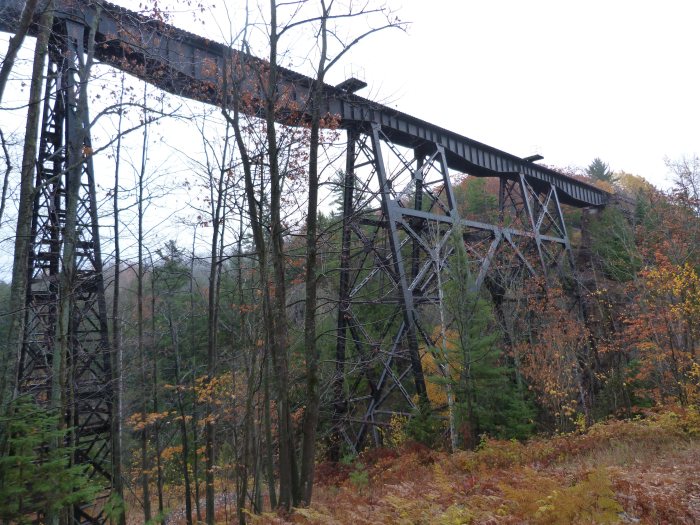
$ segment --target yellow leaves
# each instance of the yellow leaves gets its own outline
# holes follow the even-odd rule
[[[700,277],[692,266],[686,262],[683,266],[669,264],[666,260],[661,260],[659,265],[642,273],[645,280],[645,284],[652,300],[665,302],[675,316],[691,316],[697,319],[700,314]]]
[[[426,386],[426,392],[432,407],[447,406],[448,402],[446,384],[457,381],[460,369],[459,364],[459,334],[454,330],[445,330],[443,334],[441,326],[437,326],[433,335],[435,342],[431,347],[422,349],[421,363],[427,379]]]
[[[385,436],[388,446],[392,448],[398,448],[405,444],[408,438],[406,430],[406,427],[408,423],[408,417],[397,414],[393,414],[390,419],[388,432]]]
[[[173,459],[177,459],[178,457],[182,455],[182,446],[173,446],[165,448],[161,452],[161,458],[165,461],[169,461]]]
[[[545,477],[529,468],[524,470],[525,479],[520,481],[518,488],[503,484],[501,488],[511,503],[511,510],[528,522],[544,525],[554,525],[562,523],[586,523],[609,524],[620,522],[618,514],[623,509],[616,500],[609,476],[604,468],[598,468],[589,474],[581,481],[570,486],[563,487],[553,479]]]
[[[141,431],[165,419],[171,414],[167,411],[164,412],[156,413],[148,413],[146,414],[138,412],[133,414],[127,418],[127,425],[131,427],[135,431]]]
[[[329,523],[329,517],[327,513],[323,512],[323,510],[307,507],[302,507],[300,508],[295,508],[294,512],[306,520],[311,523]],[[276,514],[269,515],[273,518],[277,518]]]
[[[640,274],[639,303],[626,321],[625,339],[623,343],[638,353],[640,367],[635,379],[643,381],[643,396],[650,397],[660,403],[666,403],[672,400],[683,404],[689,402],[693,392],[691,369],[696,360],[697,349],[700,338],[700,277],[691,264],[672,264],[664,254],[656,253],[656,266],[645,269]]]
[[[207,376],[200,376],[195,381],[195,392],[198,403],[208,403],[218,405],[228,404],[235,396],[232,374],[225,374],[210,378]]]
[[[450,506],[441,514],[436,518],[435,523],[442,525],[467,525],[472,523],[475,517],[474,513],[469,510],[468,508],[463,505],[456,504]]]

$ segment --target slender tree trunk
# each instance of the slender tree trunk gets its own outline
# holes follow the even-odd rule
[[[271,341],[271,353],[275,376],[279,417],[278,423],[279,433],[279,466],[280,488],[278,504],[282,510],[289,511],[298,498],[298,480],[295,475],[295,464],[289,392],[288,338],[284,249],[284,234],[281,216],[281,199],[282,179],[279,165],[277,137],[275,123],[277,96],[277,77],[278,73],[277,54],[278,37],[277,32],[277,16],[276,1],[272,0],[270,4],[270,39],[269,72],[267,80],[268,91],[265,103],[266,115],[266,131],[270,180],[271,256],[273,269],[274,299],[272,308],[273,314],[273,331]]]
[[[175,360],[176,386],[176,399],[179,418],[179,425],[181,437],[182,449],[182,472],[185,489],[185,501],[186,521],[187,525],[193,525],[192,506],[192,494],[190,477],[189,472],[189,455],[190,451],[188,434],[186,422],[186,415],[185,406],[182,394],[183,386],[181,379],[182,370],[178,332],[175,327],[172,312],[168,312],[168,323],[172,341]]]
[[[8,149],[6,139],[1,129],[0,132],[0,144],[2,148],[6,166],[5,171],[3,176],[2,189],[0,196],[0,227],[2,224],[6,203],[10,175],[13,169],[12,163]]]
[[[232,89],[233,94],[231,104],[232,115],[225,109],[224,116],[232,126],[243,169],[246,200],[255,249],[257,254],[262,297],[262,307],[265,331],[265,347],[267,352],[271,346],[274,335],[275,325],[271,303],[272,302],[269,287],[267,252],[267,246],[262,221],[262,195],[259,204],[256,198],[256,188],[253,178],[253,172],[251,160],[240,123],[240,110],[241,98],[240,85],[234,82]],[[272,435],[270,418],[269,375],[267,369],[268,358],[266,353],[265,364],[265,376],[264,383],[265,397],[264,401],[265,409],[264,414],[267,449],[269,461],[266,462],[271,506],[276,509],[278,501],[276,497],[274,471],[272,459]],[[244,69],[246,64],[232,64],[231,69]],[[228,92],[228,85],[224,82],[224,91]]]
[[[144,343],[144,292],[143,288],[144,274],[143,246],[144,240],[144,183],[146,167],[148,136],[148,126],[144,126],[143,134],[141,167],[138,178],[138,215],[137,219],[138,225],[137,241],[138,245],[137,294],[137,340],[138,352],[140,359],[142,383],[145,387],[148,383]],[[146,419],[148,412],[148,407],[146,403],[146,396],[142,396],[141,410],[144,420],[144,427],[140,433],[141,459],[141,481],[143,496],[143,503],[144,521],[148,522],[151,518],[150,485],[150,463],[148,449],[148,433],[146,427]],[[144,85],[144,109],[146,101],[146,89]],[[146,115],[144,115],[144,123],[146,120]]]
[[[193,466],[194,486],[195,498],[194,496],[197,522],[202,522],[202,518],[200,502],[199,468],[198,437],[197,427],[198,423],[197,397],[195,394],[192,406],[192,441],[194,453],[193,458]],[[194,269],[196,234],[196,228],[195,228],[192,241],[192,256],[190,262],[190,275],[189,286],[190,312],[189,310],[190,351],[196,356],[195,348],[196,348],[194,289]],[[196,374],[192,374],[191,388],[192,392],[196,392],[195,382]],[[197,369],[196,357],[191,365],[193,370]]]
[[[320,119],[322,86],[324,81],[327,46],[326,22],[328,14],[325,4],[322,3],[324,9],[321,24],[321,52],[316,81],[312,90],[312,116],[310,133],[308,199],[306,225],[306,243],[305,310],[304,341],[306,364],[306,405],[303,424],[301,476],[300,481],[302,502],[306,505],[311,504],[314,475],[316,444],[316,430],[318,423],[320,405],[318,364],[319,358],[316,336],[317,282],[318,206],[319,175],[318,170],[318,156],[320,132]]]
[[[449,359],[447,349],[447,340],[444,298],[441,269],[441,258],[439,249],[436,249],[433,254],[433,260],[435,267],[435,274],[437,278],[438,302],[440,319],[441,341],[441,352],[440,361],[438,365],[440,372],[444,379],[448,404],[448,415],[451,452],[455,452],[457,448],[456,419],[455,415],[454,404],[453,384],[449,369]]]
[[[4,91],[12,69],[19,51],[33,19],[38,2],[38,0],[26,0],[25,2],[15,34],[10,38],[7,51],[0,67],[0,103],[2,102]],[[52,26],[48,26],[49,31]]]
[[[218,175],[218,181],[210,180],[211,193],[210,197],[211,203],[212,233],[209,275],[208,312],[207,381],[213,381],[216,374],[217,359],[218,327],[219,278],[220,274],[223,237],[223,227],[226,210],[226,191],[229,181],[227,180],[229,173],[225,165],[228,154],[228,138],[224,145],[222,156],[222,163]],[[214,431],[213,410],[210,399],[207,404],[205,431],[206,466],[206,525],[214,525],[215,518],[214,469],[215,462],[214,451]]]
[[[250,451],[253,447],[253,437],[255,424],[254,420],[255,396],[255,380],[257,359],[254,351],[242,356],[246,367],[246,382],[247,388],[245,404],[243,435],[243,448],[237,472],[237,513],[239,524],[244,525],[246,521],[246,515],[245,511],[248,486],[249,472],[251,468],[251,457],[258,458]],[[238,259],[237,277],[238,291],[238,304],[243,305],[245,301],[243,289],[243,283],[242,260]],[[243,230],[244,218],[242,209],[240,209],[239,220],[239,232],[237,242],[237,255],[242,253]],[[242,337],[245,332],[245,319],[242,312],[239,316],[239,323],[238,330]],[[254,482],[258,479],[257,460],[254,461],[253,472]],[[256,512],[260,512],[260,507],[254,499],[252,509]],[[253,490],[257,493],[257,484]],[[246,357],[250,353],[250,359]]]
[[[270,504],[271,508],[277,508],[276,485],[274,471],[273,446],[271,418],[269,379],[269,360],[266,355],[264,358],[263,371],[263,420],[265,436],[265,466],[267,479]]]
[[[156,319],[155,315],[156,301],[155,278],[155,266],[151,257],[151,343],[152,365],[152,394],[153,410],[157,415],[160,411],[158,392],[158,356],[156,340]],[[163,498],[163,475],[161,453],[160,424],[157,419],[154,423],[154,440],[156,464],[158,508],[159,515],[163,515],[164,511]]]
[[[119,199],[120,191],[120,172],[122,128],[123,112],[119,112],[115,158],[115,178],[113,192],[114,239],[114,269],[112,315],[112,352],[111,357],[113,389],[113,408],[111,433],[112,447],[113,490],[119,498],[123,499],[122,460],[121,454],[122,446],[122,380],[121,369],[122,361],[120,295],[120,286],[121,268]],[[122,505],[122,510],[116,520],[117,525],[126,525],[126,516]],[[123,103],[125,88],[125,75],[121,76],[120,107]]]

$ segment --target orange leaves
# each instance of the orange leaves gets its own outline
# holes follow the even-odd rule
[[[236,305],[232,305],[233,308],[237,308],[239,312],[239,313],[243,314],[252,313],[258,310],[260,306],[256,305],[246,304],[241,304],[236,307]]]
[[[205,77],[215,77],[218,72],[218,66],[215,60],[210,57],[206,57],[202,60],[201,67],[201,74]]]
[[[170,414],[170,412],[166,411],[165,412],[153,413],[145,413],[137,412],[131,415],[127,420],[127,425],[131,427],[135,431],[142,431],[159,422],[166,420]]]
[[[214,405],[221,405],[225,403],[229,403],[235,396],[233,389],[233,381],[230,373],[210,378],[207,376],[200,376],[195,381],[195,392],[199,403],[210,403]]]
[[[182,446],[172,446],[164,448],[161,452],[161,458],[165,461],[169,461],[174,459],[178,459],[178,457],[182,455]]]
[[[663,403],[674,400],[683,404],[688,403],[694,389],[692,371],[697,363],[698,349],[700,342],[700,277],[690,263],[674,264],[664,254],[656,253],[656,265],[640,272],[640,279],[634,290],[638,300],[628,312],[624,320],[625,326],[620,343],[629,349],[630,355],[638,360],[639,365],[634,379],[641,382],[640,394],[652,397],[656,402]]]
[[[530,339],[514,346],[513,355],[521,364],[521,370],[540,403],[556,420],[558,429],[569,428],[579,407],[582,384],[581,362],[587,358],[589,333],[583,322],[577,318],[575,309],[572,313],[561,290],[553,289],[548,291],[546,296],[535,295],[528,301],[528,311],[535,313],[529,328],[532,334]]]

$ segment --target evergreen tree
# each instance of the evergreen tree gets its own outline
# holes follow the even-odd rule
[[[595,180],[606,182],[612,184],[616,182],[617,178],[610,169],[608,164],[603,162],[599,157],[596,157],[586,169],[586,174]]]
[[[591,221],[589,228],[591,239],[591,251],[596,255],[601,266],[607,277],[617,281],[623,282],[631,280],[642,267],[642,258],[636,246],[634,231],[632,227],[619,209],[612,207],[606,207],[597,220]],[[640,215],[644,211],[640,209],[642,202],[638,201],[636,210]]]
[[[512,378],[512,371],[504,363],[502,351],[498,344],[499,336],[490,303],[478,295],[474,288],[474,281],[470,271],[460,229],[456,228],[453,234],[454,255],[450,263],[451,278],[445,285],[446,305],[453,319],[453,326],[458,335],[456,351],[458,355],[454,367],[458,368],[459,372],[455,387],[459,420],[466,446],[475,446],[481,433],[501,438],[525,438],[532,431],[534,410],[517,387]]]
[[[0,418],[0,426],[5,429],[3,448],[8,452],[0,457],[0,518],[6,522],[22,524],[35,522],[36,517],[64,510],[75,504],[85,503],[93,500],[101,488],[92,481],[82,465],[71,465],[71,449],[67,447],[49,447],[48,443],[64,440],[69,430],[59,428],[59,417],[36,404],[31,398],[23,397],[15,400],[8,416]]]

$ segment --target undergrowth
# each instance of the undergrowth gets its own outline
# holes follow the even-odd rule
[[[700,523],[696,499],[700,498],[700,487],[696,473],[700,468],[700,417],[697,411],[675,409],[629,421],[611,421],[594,425],[584,431],[531,440],[525,443],[484,438],[476,450],[450,454],[435,451],[416,443],[403,443],[399,450],[370,450],[355,458],[352,464],[337,468],[321,464],[319,471],[321,480],[315,491],[314,504],[309,508],[296,510],[286,521],[295,523],[424,524],[530,523],[535,524]],[[283,519],[273,514],[251,517],[255,523],[285,523]],[[653,477],[657,490],[644,486]]]

